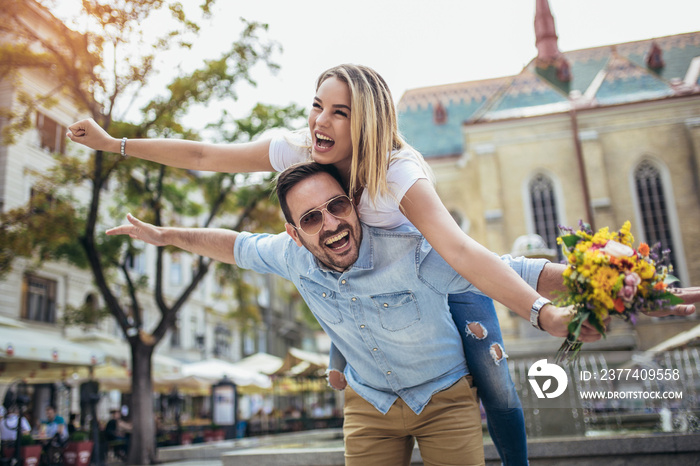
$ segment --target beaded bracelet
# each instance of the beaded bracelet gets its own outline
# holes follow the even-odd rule
[[[127,157],[125,150],[126,146],[127,137],[123,137],[121,141],[121,156],[125,158]]]

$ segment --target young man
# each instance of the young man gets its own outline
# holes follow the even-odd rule
[[[484,464],[478,402],[467,378],[468,373],[459,335],[448,310],[447,294],[474,289],[437,254],[415,229],[406,226],[384,231],[360,224],[352,202],[345,194],[332,167],[305,162],[287,170],[278,177],[277,194],[287,222],[286,234],[276,235],[241,233],[220,229],[189,229],[154,227],[129,216],[129,224],[109,230],[107,234],[126,234],[158,246],[173,245],[192,252],[263,273],[276,273],[295,284],[324,329],[347,360],[344,433],[347,465],[409,464],[415,437],[425,464]],[[539,279],[547,261],[503,256],[504,260],[536,289],[538,283],[557,283],[553,280]],[[567,311],[546,304],[540,312],[540,325],[551,332],[566,332]],[[582,340],[592,341],[601,337],[593,329],[585,329]]]
[[[65,443],[68,439],[68,433],[66,424],[64,418],[61,416],[56,414],[56,409],[52,404],[45,407],[46,421],[45,420],[46,427],[46,434],[50,437],[56,437],[60,442]]]

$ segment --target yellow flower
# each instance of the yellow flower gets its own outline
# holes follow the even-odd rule
[[[625,221],[625,222],[619,232],[613,235],[617,237],[617,241],[623,244],[630,246],[634,243],[634,238],[631,232],[631,225],[630,221]]]
[[[601,302],[605,307],[609,309],[613,308],[614,304],[612,297],[613,292],[613,288],[617,283],[619,276],[618,272],[609,267],[600,267],[591,278],[591,284],[594,290],[594,297]]]
[[[611,237],[608,227],[604,227],[597,232],[593,235],[592,242],[593,244],[604,245]]]
[[[644,280],[649,280],[654,277],[656,272],[655,267],[651,264],[645,261],[639,261],[634,268],[634,271]]]

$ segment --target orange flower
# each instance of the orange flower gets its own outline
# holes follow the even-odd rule
[[[614,301],[614,309],[619,313],[623,313],[625,309],[625,306],[623,300],[619,298],[616,298]]]
[[[649,255],[650,251],[648,244],[644,243],[640,243],[638,250],[638,251],[643,257],[647,257]]]
[[[666,290],[667,286],[665,282],[659,281],[654,286],[654,288],[655,290],[664,291]]]

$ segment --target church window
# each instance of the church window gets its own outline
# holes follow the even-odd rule
[[[634,173],[635,184],[644,232],[644,238],[650,246],[660,243],[662,248],[671,250],[670,260],[672,264],[676,263],[674,256],[674,250],[672,236],[672,228],[669,220],[668,205],[659,169],[649,161],[644,161],[639,164]]]
[[[447,123],[447,112],[441,102],[437,102],[434,108],[434,120],[435,124],[441,125]]]
[[[532,209],[534,232],[542,237],[546,243],[548,247],[560,251],[556,243],[556,239],[559,234],[559,220],[557,212],[557,204],[553,181],[548,177],[542,174],[537,174],[529,184],[530,200]]]

